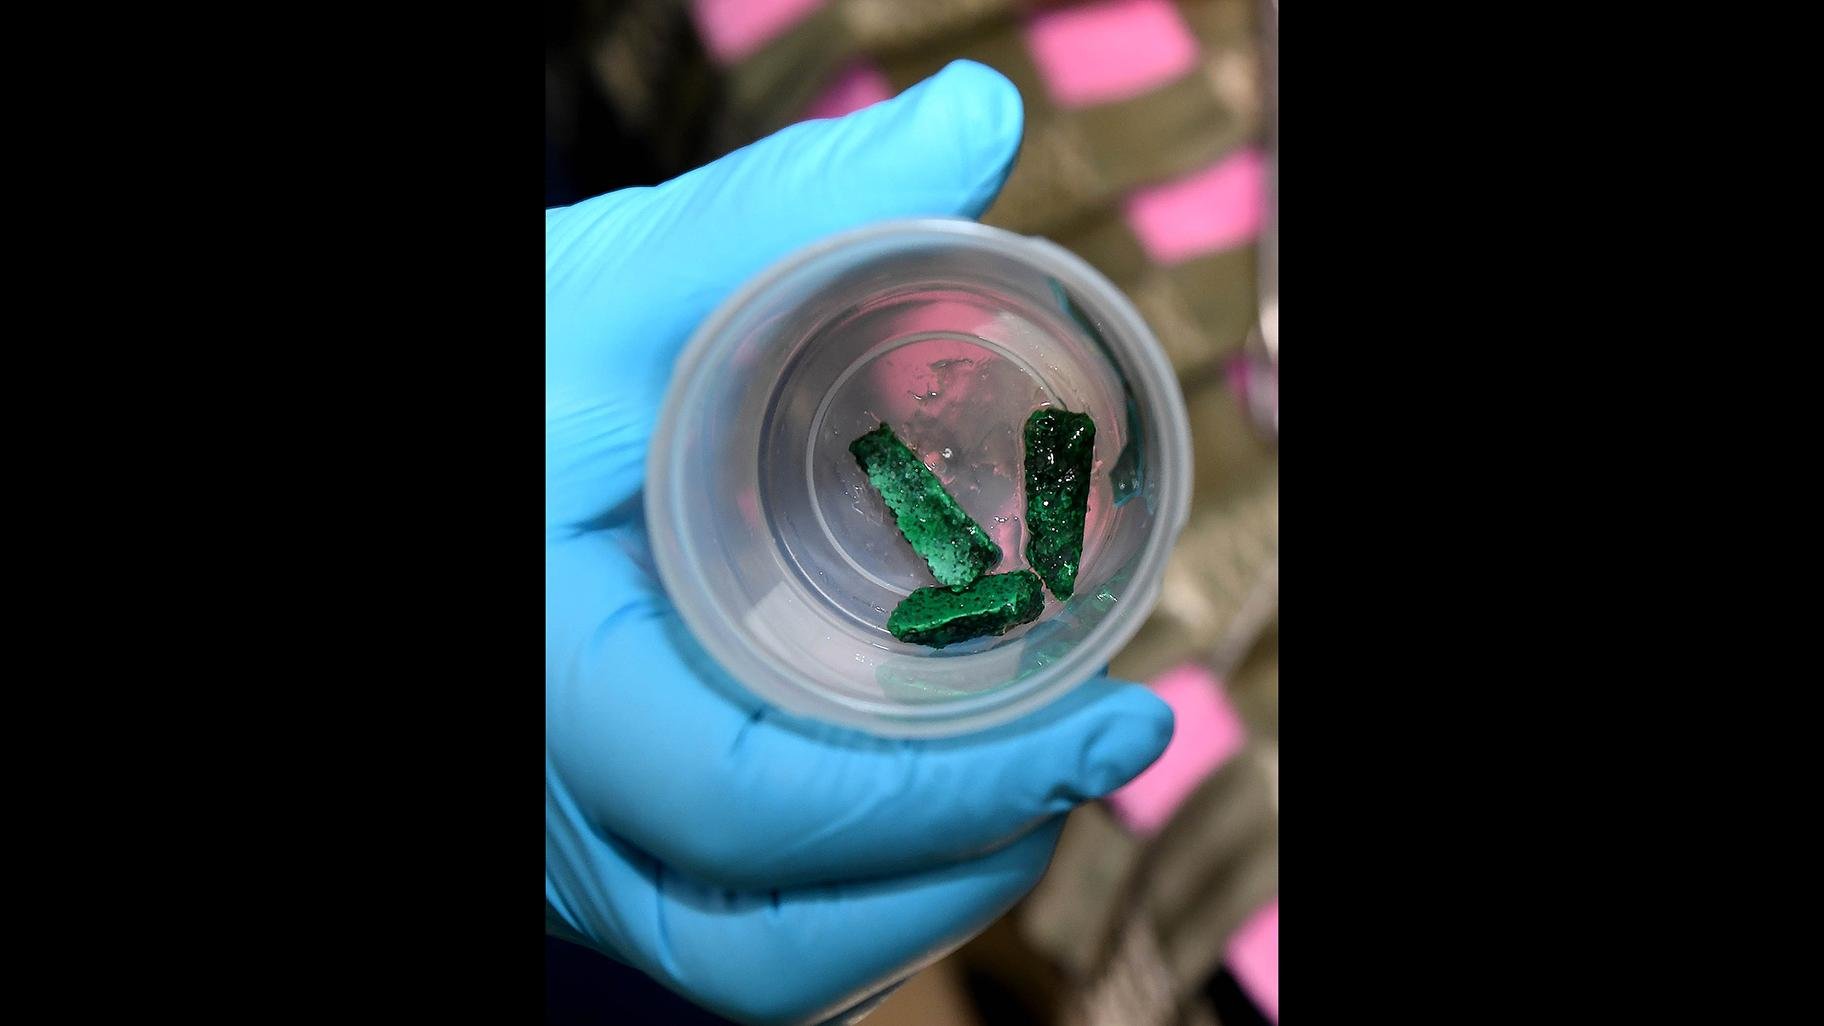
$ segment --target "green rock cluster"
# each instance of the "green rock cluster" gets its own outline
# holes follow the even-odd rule
[[[1028,530],[1027,560],[1035,569],[988,575],[1001,559],[1001,550],[965,512],[920,458],[884,424],[854,440],[848,448],[894,516],[900,533],[926,563],[939,585],[920,588],[905,598],[888,617],[887,630],[899,641],[938,648],[979,637],[997,635],[1038,618],[1043,608],[1043,589],[1047,586],[1060,601],[1070,597],[1081,562],[1096,427],[1088,415],[1053,409],[1035,411],[1025,426],[1025,474]]]

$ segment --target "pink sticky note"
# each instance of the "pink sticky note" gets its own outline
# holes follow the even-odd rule
[[[821,6],[825,0],[692,0],[692,10],[699,32],[710,55],[720,63],[726,64],[746,58]]]
[[[1105,0],[1042,11],[1029,19],[1025,33],[1028,46],[1047,89],[1055,102],[1064,107],[1081,107],[1133,98],[1191,71],[1198,61],[1198,43],[1171,0]]]
[[[1226,964],[1246,992],[1273,1022],[1278,1022],[1278,902],[1276,898],[1249,918],[1230,939],[1226,953]]]
[[[858,63],[842,71],[806,109],[804,116],[808,119],[818,119],[839,117],[894,96],[889,80],[880,69],[870,64]]]
[[[1205,778],[1244,745],[1244,724],[1227,699],[1219,683],[1204,667],[1185,666],[1164,675],[1149,686],[1175,711],[1175,732],[1164,753],[1152,766],[1107,799],[1112,812],[1128,829],[1143,837],[1154,835]]]
[[[1262,225],[1264,201],[1264,162],[1259,149],[1247,148],[1213,165],[1178,179],[1136,191],[1126,201],[1126,218],[1151,260],[1168,265],[1251,241],[1258,236]]]

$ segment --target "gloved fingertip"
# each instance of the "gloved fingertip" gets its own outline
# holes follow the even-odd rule
[[[1127,684],[1118,687],[1097,705],[1099,720],[1085,748],[1081,784],[1088,796],[1102,797],[1127,783],[1154,763],[1167,748],[1175,728],[1175,715],[1169,705],[1142,686]]]
[[[958,59],[902,95],[910,99],[919,119],[936,118],[957,149],[958,165],[966,180],[958,212],[971,217],[978,216],[995,198],[1010,171],[1023,133],[1023,104],[1018,89],[1002,73],[975,61]]]
[[[1018,146],[1023,130],[1023,102],[1017,87],[999,71],[973,60],[959,59],[951,62],[930,80],[932,91],[951,107],[963,139],[979,149],[984,157],[1003,164],[1011,160]]]

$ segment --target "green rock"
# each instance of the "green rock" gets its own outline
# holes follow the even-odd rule
[[[1024,428],[1027,525],[1030,535],[1026,550],[1027,562],[1035,569],[1055,597],[1062,601],[1071,597],[1081,562],[1096,428],[1088,414],[1046,407],[1031,414]]]
[[[849,449],[896,518],[898,529],[918,555],[925,560],[936,580],[947,587],[967,586],[1001,561],[1002,553],[996,544],[961,508],[925,464],[884,424],[851,442]]]
[[[985,576],[964,588],[924,587],[909,594],[891,613],[886,627],[899,641],[937,648],[983,636],[998,635],[1037,618],[1043,609],[1043,593],[1039,577],[1027,569],[1009,573]]]

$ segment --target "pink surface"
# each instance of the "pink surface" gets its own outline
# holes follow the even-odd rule
[[[839,117],[894,96],[889,80],[878,68],[868,64],[858,64],[850,67],[837,76],[806,109],[804,116],[808,119],[818,119]]]
[[[979,381],[977,364],[985,355],[979,347],[945,338],[934,338],[903,345],[885,354],[866,369],[876,397],[868,404],[875,416],[890,424],[901,424],[915,419],[960,420],[952,411],[971,411]],[[911,335],[926,331],[958,330],[956,326],[969,324],[969,318],[980,315],[976,308],[959,303],[933,302],[910,314],[904,315],[892,326],[895,335]],[[953,366],[941,370],[934,366],[953,362]]]
[[[824,0],[692,0],[693,15],[707,50],[717,61],[725,64],[747,57],[823,4]]]
[[[757,499],[757,490],[750,487],[738,492],[736,498],[737,505],[745,521],[753,529],[757,531],[764,527]]]
[[[1261,151],[1250,147],[1211,166],[1174,181],[1136,191],[1127,201],[1125,217],[1151,259],[1158,263],[1171,264],[1253,240],[1260,233],[1264,201],[1264,165]]]
[[[1199,60],[1197,43],[1171,0],[1106,0],[1040,12],[1029,20],[1026,31],[1027,43],[1050,95],[1062,107],[1081,107],[1135,97],[1191,71]]]
[[[1185,666],[1164,675],[1150,685],[1157,695],[1171,706],[1176,716],[1175,733],[1159,760],[1124,787],[1107,798],[1112,812],[1128,829],[1141,836],[1152,836],[1168,821],[1175,810],[1210,773],[1242,747],[1246,736],[1242,721],[1227,700],[1218,681],[1202,667]]]
[[[1226,965],[1247,993],[1273,1022],[1278,1022],[1278,903],[1276,898],[1246,921],[1231,938],[1226,953]]]

